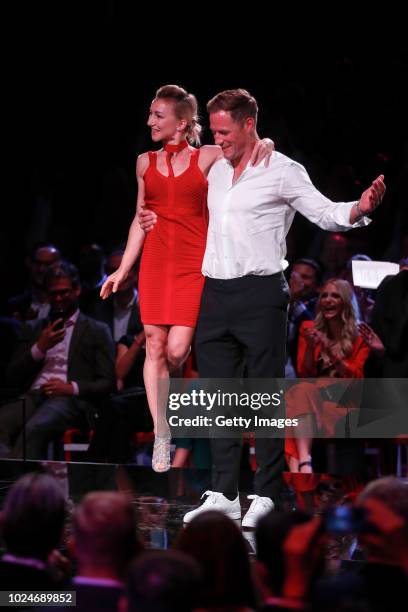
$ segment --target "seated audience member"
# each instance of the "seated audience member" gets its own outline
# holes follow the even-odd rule
[[[88,457],[90,461],[102,462],[125,463],[130,461],[132,456],[132,446],[131,442],[134,431],[149,432],[153,430],[153,423],[147,402],[143,379],[143,367],[145,355],[145,338],[144,331],[140,331],[134,338],[129,335],[122,337],[117,345],[116,369],[117,385],[120,392],[112,396],[106,401],[101,409],[88,452]]]
[[[312,592],[317,580],[323,572],[324,566],[324,547],[325,537],[321,529],[321,519],[312,519],[306,514],[299,511],[287,513],[272,511],[260,519],[256,528],[256,558],[255,571],[256,581],[262,603],[261,610],[299,610],[308,609]]]
[[[385,350],[381,360],[381,376],[388,378],[408,378],[408,268],[400,264],[401,270],[397,275],[385,277],[377,290],[375,304],[373,309],[372,322],[373,331],[378,335],[384,346]]]
[[[364,322],[369,323],[371,322],[373,306],[374,306],[373,291],[368,289],[357,286],[355,286],[353,281],[352,264],[353,261],[372,261],[370,257],[364,254],[355,254],[347,261],[346,269],[342,277],[343,279],[348,281],[352,287],[353,293],[352,303],[356,318],[358,322]]]
[[[191,612],[199,610],[197,604],[200,600],[200,594],[202,586],[202,574],[198,563],[190,557],[178,551],[162,551],[146,552],[131,564],[126,587],[126,597],[121,598],[118,608],[119,612]]]
[[[95,243],[90,243],[82,245],[80,249],[78,266],[81,284],[80,309],[85,314],[90,314],[90,310],[98,299],[101,287],[106,279],[105,267],[106,259],[104,252],[101,246]]]
[[[322,240],[323,240],[319,255],[319,259],[323,267],[324,272],[323,277],[324,281],[331,278],[338,277],[342,277],[346,271],[347,263],[351,253],[350,236],[343,233],[333,232],[323,232]]]
[[[322,287],[318,301],[316,318],[312,321],[305,321],[300,328],[297,361],[297,373],[300,378],[316,378],[315,383],[302,382],[293,386],[286,395],[286,415],[291,418],[298,418],[299,422],[296,438],[286,438],[286,453],[290,471],[310,473],[312,469],[311,450],[313,433],[317,427],[320,437],[333,436],[338,422],[353,406],[345,393],[343,403],[331,400],[330,387],[336,384],[336,378],[362,378],[364,365],[370,350],[368,346],[359,334],[351,301],[352,291],[350,284],[346,280],[330,279]]]
[[[138,269],[136,265],[129,273],[125,281],[122,282],[116,293],[106,300],[102,300],[98,295],[93,305],[89,306],[88,314],[97,320],[106,323],[110,328],[115,342],[119,342],[122,337],[129,334],[133,338],[143,330],[143,326],[141,322],[139,309],[137,288],[138,278]],[[124,250],[118,250],[113,252],[108,256],[106,266],[106,274],[109,275],[116,271],[119,267],[123,256]]]
[[[44,284],[46,273],[50,266],[60,261],[61,255],[59,251],[55,246],[46,244],[35,248],[29,257],[27,263],[29,270],[29,285],[23,293],[10,298],[7,306],[8,314],[22,321],[34,321],[46,319],[48,315],[50,307],[48,301],[46,288]]]
[[[361,534],[360,539],[365,548],[365,555],[368,562],[377,563],[399,567],[408,577],[408,481],[390,476],[372,481],[366,486],[357,498],[357,504],[365,509],[367,513],[367,522],[374,527]]]
[[[73,515],[72,530],[69,546],[72,556],[77,560],[77,572],[67,589],[76,591],[77,609],[85,612],[91,610],[117,610],[117,603],[122,592],[129,565],[133,558],[141,552],[142,548],[137,536],[134,508],[130,497],[123,493],[99,491],[87,494],[75,510]]]
[[[0,562],[0,578],[1,590],[15,591],[44,590],[56,590],[59,583],[53,574],[50,558],[54,550],[60,547],[66,514],[66,504],[61,486],[51,475],[43,473],[30,473],[22,477],[14,483],[8,492],[4,501],[0,518],[0,527],[6,550]]]
[[[203,572],[204,586],[199,606],[207,609],[250,610],[255,608],[256,600],[247,550],[246,542],[235,522],[220,512],[208,511],[197,516],[181,531],[175,545],[176,549],[190,556],[198,562]]]
[[[363,546],[365,560],[333,577],[328,577],[320,583],[315,595],[314,609],[320,611],[366,610],[370,612],[387,612],[401,609],[406,596],[408,584],[408,486],[405,481],[394,477],[385,477],[369,483],[357,498],[357,505],[363,508],[366,514],[362,528],[358,536],[359,543]]]
[[[80,285],[76,268],[67,262],[60,262],[48,270],[45,281],[51,310],[51,322],[38,321],[33,325],[26,325],[8,369],[9,384],[20,389],[25,394],[26,414],[25,432],[27,457],[33,460],[44,457],[47,443],[63,434],[66,429],[84,423],[86,416],[92,425],[97,406],[115,387],[114,356],[114,346],[108,327],[83,315],[78,308]],[[4,446],[14,445],[12,456],[19,457],[23,450],[21,407],[11,403],[0,407],[0,441]]]
[[[297,349],[299,328],[302,322],[306,320],[311,320],[315,317],[315,312],[318,296],[318,291],[321,283],[322,275],[322,270],[320,266],[316,261],[306,258],[302,258],[295,261],[289,278],[290,294],[290,301],[288,315],[288,334],[287,338],[288,356],[291,362],[292,368],[296,366],[296,353]]]

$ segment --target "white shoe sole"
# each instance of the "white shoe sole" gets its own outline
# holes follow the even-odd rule
[[[230,513],[224,512],[225,511],[215,509],[215,511],[221,512],[227,516],[229,518],[233,520],[237,520],[241,519],[241,513],[240,511]],[[201,512],[189,517],[184,516],[183,521],[186,524],[190,522],[197,516],[202,513]],[[202,511],[203,514],[206,511],[211,511],[211,507],[207,509]]]

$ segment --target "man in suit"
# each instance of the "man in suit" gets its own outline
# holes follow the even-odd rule
[[[21,389],[24,394],[26,406],[26,419],[25,428],[27,457],[31,459],[43,458],[48,442],[63,434],[68,427],[78,424],[86,416],[91,425],[98,403],[115,389],[114,346],[108,327],[85,316],[78,310],[78,300],[80,293],[79,277],[76,268],[68,262],[60,262],[48,270],[45,280],[50,308],[51,321],[38,321],[25,327],[8,369],[8,378],[11,385]],[[21,413],[15,403],[3,406],[0,410],[0,449],[4,455],[9,445],[14,441],[12,456],[21,456],[23,449],[23,438],[21,430]]]

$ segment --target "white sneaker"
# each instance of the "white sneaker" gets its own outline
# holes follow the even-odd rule
[[[274,508],[274,504],[272,500],[268,497],[263,497],[256,495],[249,495],[248,498],[253,500],[249,508],[242,521],[242,527],[250,528],[254,528],[261,517],[265,516],[269,512]]]
[[[187,513],[184,517],[183,522],[187,523],[200,514],[207,511],[212,510],[218,511],[223,513],[232,519],[241,519],[241,509],[238,495],[233,501],[231,501],[225,497],[222,493],[210,491],[206,491],[201,497],[207,496],[207,498],[203,504],[194,510]]]

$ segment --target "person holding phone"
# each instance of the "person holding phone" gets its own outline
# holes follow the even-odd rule
[[[83,422],[87,416],[91,426],[95,410],[94,402],[104,398],[115,389],[114,344],[108,326],[83,315],[78,308],[78,299],[81,292],[78,273],[75,266],[67,262],[60,262],[49,269],[45,280],[50,310],[50,321],[37,321],[34,325],[26,325],[12,358],[7,373],[10,386],[21,389],[24,395],[26,410],[25,432],[26,436],[26,454],[28,459],[39,459],[44,457],[48,442],[62,435],[66,429]],[[23,453],[23,438],[21,428],[21,407],[16,402],[3,405],[0,409],[0,456],[20,457]]]

